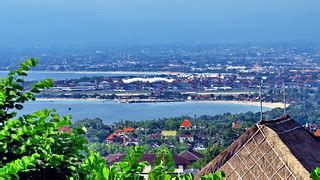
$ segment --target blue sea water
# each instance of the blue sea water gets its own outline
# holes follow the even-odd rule
[[[259,108],[258,106],[231,104],[208,102],[172,102],[150,103],[135,103],[129,104],[110,101],[95,101],[73,100],[58,100],[50,101],[44,100],[46,101],[35,101],[26,103],[23,110],[19,114],[31,113],[44,108],[55,109],[62,115],[72,115],[74,121],[86,118],[101,118],[106,124],[122,120],[149,120],[168,117],[176,117],[184,115],[194,116],[209,115],[213,115],[230,112],[231,113],[238,113],[251,111],[254,112],[258,112]],[[269,108],[264,108],[264,110],[269,110]]]

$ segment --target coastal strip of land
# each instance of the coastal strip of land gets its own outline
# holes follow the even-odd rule
[[[175,101],[178,102],[197,102],[201,103],[201,102],[226,104],[248,105],[251,106],[260,106],[260,102],[248,101],[236,101],[232,100],[228,101],[221,100],[213,101],[196,101],[192,100],[190,101]],[[37,101],[101,101],[99,102],[108,101],[112,101],[112,100],[108,100],[92,98],[50,98],[37,98]],[[264,102],[263,101],[262,106],[266,108],[272,108],[270,109],[277,108],[283,108],[284,106],[284,104],[280,102]],[[156,102],[152,101],[148,102],[147,101],[139,102],[137,101],[133,103],[158,103],[165,102],[169,103],[172,102],[176,102],[174,101],[162,101]],[[114,100],[115,101],[119,102],[120,104],[120,101]],[[287,108],[289,105],[290,104],[287,104]]]

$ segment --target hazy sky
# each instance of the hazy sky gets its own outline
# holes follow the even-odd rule
[[[0,46],[14,46],[37,45],[41,46],[56,45],[123,44],[152,44],[175,43],[193,43],[204,42],[208,43],[231,42],[299,41],[320,41],[320,0],[314,0],[1,0],[0,7]]]

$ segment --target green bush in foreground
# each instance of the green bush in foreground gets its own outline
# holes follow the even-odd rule
[[[70,116],[61,117],[53,110],[49,110],[45,109],[31,114],[16,118],[16,111],[21,110],[24,102],[31,100],[35,100],[35,95],[44,89],[52,87],[53,81],[49,79],[41,81],[32,85],[29,91],[25,90],[22,84],[25,81],[20,77],[27,76],[26,72],[37,64],[37,59],[30,59],[20,65],[20,69],[9,72],[8,77],[0,79],[0,168],[0,177],[8,178],[19,177],[23,179],[36,179],[50,177],[56,177],[62,179],[72,175],[80,167],[81,163],[90,153],[87,147],[86,139],[83,137],[84,131],[80,129],[73,129],[72,132],[63,132],[59,131],[60,128],[71,125]]]
[[[320,167],[315,168],[311,173],[310,176],[313,180],[320,180]]]

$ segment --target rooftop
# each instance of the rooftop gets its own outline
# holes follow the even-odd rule
[[[183,158],[188,160],[192,162],[197,161],[197,160],[202,158],[205,156],[200,153],[195,151],[194,151],[190,149],[185,151],[184,151],[179,154],[180,157],[184,157]]]
[[[320,137],[320,129],[317,129],[315,133],[313,134],[317,137]]]
[[[187,119],[185,119],[181,124],[180,126],[183,127],[191,127],[192,126],[191,122]]]
[[[167,131],[163,130],[165,131],[161,131],[161,134],[164,136],[169,137],[167,136],[172,136],[172,137],[177,135],[177,131]]]

